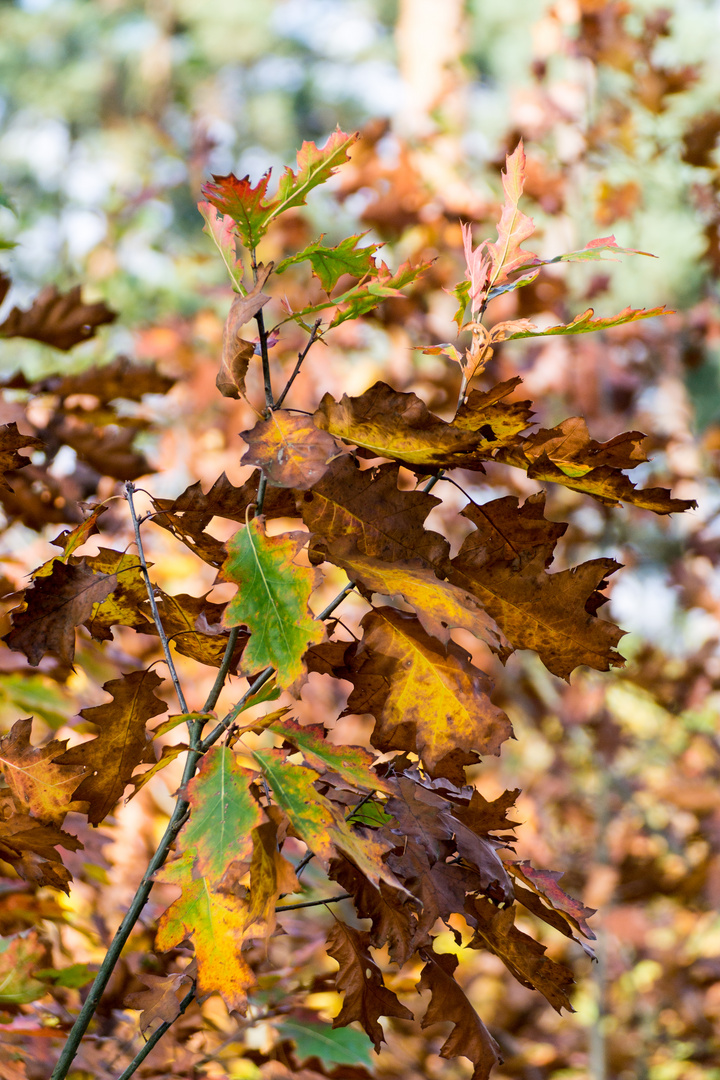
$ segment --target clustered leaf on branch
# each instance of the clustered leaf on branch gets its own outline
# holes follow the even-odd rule
[[[356,136],[335,132],[321,150],[307,142],[270,196],[268,174],[255,186],[230,174],[206,184],[200,209],[236,290],[224,334],[217,388],[227,397],[247,396],[246,376],[257,355],[264,376],[265,404],[242,460],[257,469],[240,488],[221,475],[207,494],[195,483],[175,499],[154,497],[152,520],[238,588],[226,604],[146,586],[144,556],[103,548],[93,557],[74,554],[99,527],[100,505],[86,518],[58,517],[76,526],[56,539],[62,552],[37,570],[13,616],[6,643],[36,665],[48,655],[66,673],[75,661],[75,629],[83,625],[96,641],[111,641],[115,625],[170,641],[177,652],[218,670],[217,692],[150,730],[146,723],[167,709],[154,692],[162,681],[153,669],[133,671],[103,687],[113,700],[81,712],[98,734],[68,749],[66,739],[33,748],[30,720],[19,720],[0,744],[4,813],[0,826],[0,855],[25,881],[67,889],[70,877],[58,851],[81,843],[62,827],[71,810],[97,825],[110,814],[130,783],[138,790],[180,753],[189,752],[176,812],[54,1074],[65,1077],[101,992],[155,880],[175,884],[182,892],[160,918],[155,946],[165,952],[190,941],[196,957],[191,975],[174,972],[127,1003],[143,1009],[143,1028],[156,1019],[169,1025],[182,1011],[177,993],[221,994],[228,1008],[244,1016],[258,980],[245,947],[264,940],[270,955],[283,896],[302,892],[301,872],[312,858],[343,891],[324,900],[348,896],[368,931],[335,917],[327,942],[344,1000],[335,1027],[358,1021],[377,1049],[384,1037],[380,1017],[413,1017],[389,986],[371,950],[387,946],[392,963],[422,962],[417,989],[432,991],[423,1025],[453,1021],[441,1055],[469,1057],[479,1080],[500,1060],[500,1050],[455,978],[457,958],[434,950],[435,924],[463,917],[472,935],[469,946],[496,954],[521,985],[536,989],[557,1009],[568,1008],[572,973],[515,924],[522,909],[590,949],[589,911],[562,891],[555,873],[513,859],[512,790],[489,802],[466,779],[465,768],[499,752],[513,731],[509,719],[492,701],[493,681],[452,638],[452,629],[466,629],[504,662],[517,649],[532,649],[551,673],[566,680],[579,664],[604,671],[623,663],[617,647],[623,631],[597,616],[615,560],[600,557],[558,572],[550,568],[566,525],[546,519],[544,493],[467,504],[461,514],[472,527],[457,554],[425,521],[442,500],[429,491],[454,468],[482,472],[498,463],[524,471],[531,480],[562,485],[611,507],[626,502],[664,515],[693,505],[658,488],[637,489],[626,474],[646,460],[639,431],[596,443],[579,416],[531,433],[532,402],[516,399],[517,376],[486,389],[469,389],[501,341],[599,330],[659,314],[659,308],[594,319],[590,309],[569,323],[542,330],[526,319],[484,325],[489,300],[533,281],[547,263],[629,254],[607,236],[576,252],[545,261],[524,248],[534,224],[519,208],[526,170],[522,144],[508,157],[497,240],[474,246],[469,225],[463,228],[467,275],[453,290],[461,305],[456,319],[468,345],[429,344],[425,352],[446,354],[463,371],[460,398],[451,420],[434,415],[419,397],[379,382],[358,396],[322,397],[312,417],[288,410],[274,386],[268,347],[291,319],[311,336],[289,383],[296,378],[309,347],[344,321],[364,316],[414,283],[429,264],[389,269],[359,234],[327,247],[321,238],[276,265],[258,262],[258,248],[272,223],[346,162]],[[23,436],[12,423],[0,430],[5,512],[32,521],[34,488],[20,480],[32,467],[51,490],[48,464],[60,445],[70,445],[95,472],[130,482],[147,468],[131,441],[143,423],[120,422],[114,399],[167,390],[162,375],[121,360],[107,368],[35,384],[19,379],[9,386],[52,395],[56,407],[47,430]],[[369,750],[331,744],[324,725],[299,726],[286,707],[244,720],[247,709],[284,691],[296,697],[309,672],[319,672],[352,685],[345,712],[374,718]],[[82,305],[75,291],[61,304],[47,295],[26,314],[12,312],[0,334],[24,333],[65,348],[108,319],[108,313]],[[307,262],[327,298],[297,310],[273,299],[273,278]],[[358,640],[346,641],[328,618],[352,587],[369,602]],[[349,585],[319,617],[308,606],[326,564],[347,574]],[[248,677],[246,694],[220,722],[212,711],[228,671]],[[206,530],[213,516],[236,522],[240,527],[227,546]],[[153,740],[186,722],[189,738],[157,753]],[[66,402],[79,393],[99,398],[91,416]],[[48,447],[45,465],[30,466],[18,451]],[[36,962],[30,945],[11,959],[30,975]],[[269,533],[267,521],[291,517],[304,528]],[[260,730],[273,734],[275,746],[243,738]],[[302,866],[289,860],[299,841],[306,846]],[[417,478],[414,491],[400,484],[408,472]],[[270,309],[280,321],[268,331],[264,319]]]

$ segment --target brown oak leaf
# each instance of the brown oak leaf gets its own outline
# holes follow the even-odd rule
[[[83,809],[82,805],[73,799],[73,794],[87,770],[82,766],[57,764],[56,760],[66,749],[68,740],[53,740],[40,747],[31,747],[32,718],[17,720],[8,734],[0,739],[0,769],[7,785],[14,796],[18,807],[43,824],[61,826],[67,813]]]
[[[356,930],[337,919],[328,936],[327,943],[328,954],[339,963],[339,970],[336,977],[337,990],[344,992],[345,996],[340,1013],[334,1018],[333,1027],[345,1026],[355,1020],[359,1021],[378,1051],[385,1036],[379,1021],[380,1015],[413,1020],[413,1015],[384,984],[380,969],[369,954],[370,934]]]
[[[431,1000],[421,1025],[423,1029],[435,1023],[449,1020],[453,1021],[453,1028],[440,1051],[440,1056],[446,1059],[461,1056],[469,1058],[474,1065],[473,1080],[488,1080],[494,1066],[503,1062],[499,1047],[470,1003],[465,993],[455,980],[454,974],[459,962],[457,956],[452,954],[436,954],[432,948],[425,948],[420,954],[426,963],[417,986],[418,992],[429,989],[432,993]]]
[[[81,288],[78,284],[63,295],[53,286],[48,286],[37,296],[29,310],[23,311],[14,306],[0,327],[0,337],[21,337],[39,341],[65,351],[93,336],[98,326],[113,322],[116,318],[116,313],[109,309],[103,302],[88,304],[81,300]]]
[[[190,988],[192,981],[186,973],[173,973],[163,976],[159,976],[142,972],[139,978],[149,989],[127,994],[124,1003],[127,1008],[141,1010],[139,1025],[141,1032],[145,1033],[157,1019],[161,1023],[172,1023],[181,1015],[180,1002]]]
[[[217,388],[223,396],[236,399],[245,395],[245,380],[250,360],[254,353],[254,344],[240,337],[240,329],[261,310],[271,297],[261,292],[273,268],[273,263],[266,266],[259,265],[256,283],[252,291],[245,295],[235,295],[224,328],[223,334],[221,366],[216,381]]]
[[[16,422],[0,426],[0,488],[12,491],[12,487],[5,478],[5,473],[22,468],[30,464],[30,458],[17,452],[21,449],[35,449],[40,448],[44,445],[42,441],[36,437],[19,432]]]
[[[608,558],[594,559],[562,572],[548,574],[545,569],[552,556],[552,525],[545,543],[533,550],[528,536],[527,517],[514,498],[503,498],[478,507],[471,505],[462,513],[477,525],[478,532],[469,534],[456,557],[451,560],[450,580],[476,597],[502,629],[515,648],[532,648],[551,672],[565,679],[581,663],[603,671],[625,663],[615,647],[624,633],[613,624],[596,618],[596,611],[606,598],[601,596],[607,577],[619,568],[619,564]],[[541,528],[535,518],[536,502],[530,516],[532,529]]]
[[[546,956],[546,948],[519,930],[514,924],[515,916],[515,905],[499,910],[483,897],[475,897],[467,901],[466,912],[468,919],[475,928],[475,935],[469,947],[479,949],[486,948],[500,958],[517,981],[523,985],[540,991],[558,1012],[563,1008],[573,1011],[566,991],[574,982],[571,971],[564,965],[557,963]]]
[[[115,588],[117,581],[116,574],[97,574],[85,566],[68,565],[56,560],[49,575],[36,578],[32,588],[25,592],[25,606],[12,612],[13,629],[3,638],[11,649],[24,652],[32,666],[37,666],[45,653],[52,652],[63,664],[72,665],[75,651],[75,627],[86,621],[91,614],[94,605],[103,601]]]
[[[68,750],[57,759],[57,764],[85,766],[89,773],[75,792],[75,798],[89,802],[88,820],[93,824],[98,824],[111,812],[130,780],[135,767],[140,764],[155,764],[155,755],[151,739],[146,731],[146,721],[167,710],[167,704],[153,694],[163,681],[153,669],[129,673],[104,684],[103,689],[112,696],[113,701],[80,711],[80,717],[100,728],[97,736]]]
[[[385,464],[376,469],[360,470],[350,457],[341,457],[331,464],[325,477],[298,499],[298,507],[308,528],[315,535],[310,551],[311,559],[323,560],[313,549],[319,545],[326,546],[344,536],[356,536],[359,552],[389,562],[419,558],[429,566],[441,568],[445,563],[450,545],[440,534],[424,528],[423,524],[430,511],[442,501],[422,491],[402,491],[398,489],[399,465]]]

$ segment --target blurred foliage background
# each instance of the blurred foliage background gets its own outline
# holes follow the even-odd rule
[[[460,950],[466,988],[506,1054],[499,1077],[529,1080],[718,1080],[720,1076],[720,740],[720,573],[720,315],[717,286],[720,258],[719,58],[720,4],[715,0],[442,0],[146,0],[25,0],[0,6],[0,239],[16,245],[0,253],[14,283],[3,309],[27,303],[43,284],[75,285],[119,311],[118,322],[68,356],[31,342],[4,342],[0,371],[42,375],[112,359],[118,352],[159,362],[181,382],[171,396],[145,406],[155,428],[139,437],[159,474],[148,482],[156,493],[175,494],[196,478],[211,484],[222,468],[238,483],[242,406],[213,398],[214,367],[230,294],[195,207],[201,181],[212,173],[258,176],[291,160],[302,139],[323,140],[336,125],[366,136],[331,195],[313,195],[305,218],[268,241],[271,258],[323,232],[332,238],[360,223],[390,263],[442,253],[428,285],[408,303],[391,301],[358,332],[343,334],[306,368],[308,406],[313,408],[317,390],[360,392],[381,375],[439,408],[457,395],[456,373],[411,347],[452,338],[452,300],[442,291],[461,277],[459,221],[473,220],[477,237],[490,230],[499,202],[499,166],[522,135],[529,156],[528,205],[548,256],[614,231],[619,243],[658,256],[561,272],[496,302],[495,317],[562,318],[592,304],[598,312],[668,303],[677,314],[596,336],[501,348],[492,381],[520,372],[547,427],[572,411],[586,417],[593,437],[605,440],[630,427],[652,432],[652,463],[635,471],[634,481],[672,483],[675,496],[698,499],[699,510],[664,522],[640,511],[609,512],[566,490],[549,492],[549,517],[570,521],[563,566],[602,553],[627,564],[612,591],[610,614],[630,632],[621,645],[629,665],[615,675],[577,672],[568,688],[527,657],[514,657],[498,677],[497,701],[513,719],[518,741],[474,777],[487,797],[520,786],[521,856],[567,872],[563,885],[599,909],[600,965],[571,956],[578,978],[574,1015],[561,1017],[509,980],[491,956]],[[63,688],[42,676],[3,675],[3,721],[33,708],[55,729],[91,700],[87,678],[109,675],[88,641],[82,677]],[[469,1076],[468,1062],[439,1059],[441,1037],[396,1023],[377,1067],[383,1077]],[[203,1044],[187,1076],[284,1077],[232,1045],[232,1021],[215,1016],[218,1044]],[[2,544],[17,577],[48,556],[56,525],[37,532],[8,507]],[[483,481],[469,475],[466,489],[476,500],[535,490],[499,468]],[[134,874],[133,844],[116,840],[112,862],[119,895],[101,906],[110,924]],[[160,536],[150,554],[167,582],[186,585],[190,565]],[[141,836],[157,830],[132,809],[117,818]],[[304,694],[308,712],[327,703],[319,675]],[[94,898],[86,885],[74,913],[88,923]],[[161,791],[141,805],[161,818],[169,797]],[[550,955],[570,958],[570,950],[546,933]],[[332,1017],[338,1000],[317,995]],[[254,1047],[272,1045],[263,1025]]]

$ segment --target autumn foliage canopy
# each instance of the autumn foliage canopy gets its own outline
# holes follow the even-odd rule
[[[545,487],[557,484],[611,509],[629,504],[666,516],[694,504],[632,481],[631,472],[647,460],[639,430],[598,443],[579,416],[539,430],[518,376],[491,385],[493,354],[504,341],[594,332],[664,314],[662,307],[597,317],[590,307],[568,322],[541,326],[524,317],[489,324],[486,313],[492,299],[533,284],[549,264],[648,256],[602,236],[579,250],[542,259],[532,251],[533,221],[520,209],[527,166],[522,142],[507,157],[496,237],[479,240],[462,224],[466,275],[451,291],[457,302],[453,342],[428,342],[417,347],[460,368],[457,405],[437,416],[420,397],[378,380],[361,394],[321,395],[312,414],[293,408],[293,386],[310,349],[322,349],[333,330],[411,292],[431,261],[386,266],[376,245],[355,234],[330,247],[321,237],[275,264],[261,261],[267,231],[347,162],[356,137],[337,130],[321,148],[307,141],[273,190],[269,172],[255,186],[230,174],[206,183],[199,209],[235,290],[222,341],[216,387],[225,398],[249,400],[257,416],[241,463],[255,469],[240,487],[221,475],[206,493],[198,482],[173,499],[152,493],[150,513],[138,516],[134,481],[150,469],[133,441],[145,422],[119,413],[116,401],[168,392],[172,379],[126,360],[34,384],[21,376],[9,385],[19,394],[44,396],[53,419],[40,436],[7,424],[0,431],[4,503],[32,522],[34,497],[69,522],[51,479],[27,454],[66,444],[105,477],[123,482],[136,545],[82,555],[83,545],[101,530],[109,502],[95,489],[82,492],[86,511],[56,538],[57,554],[38,568],[14,606],[6,646],[36,666],[50,658],[62,678],[74,668],[77,629],[109,644],[118,626],[158,639],[171,672],[178,707],[169,715],[156,662],[105,682],[106,703],[82,710],[83,738],[35,743],[32,719],[19,719],[0,743],[0,858],[28,887],[69,890],[74,855],[92,832],[69,822],[99,824],[183,754],[184,776],[165,832],[81,1011],[64,1024],[68,1038],[52,1076],[67,1077],[121,953],[156,883],[174,887],[176,898],[158,915],[154,940],[157,963],[127,1000],[150,1039],[123,1077],[141,1069],[146,1051],[192,1003],[217,995],[240,1017],[283,983],[283,964],[274,956],[286,912],[312,904],[338,905],[325,948],[338,965],[334,986],[345,996],[331,1029],[307,1006],[287,1015],[281,1031],[297,1061],[311,1058],[326,1075],[343,1063],[365,1068],[356,1020],[377,1050],[384,1037],[381,1018],[413,1019],[387,982],[373,950],[387,949],[391,966],[421,960],[418,988],[432,994],[421,1027],[452,1020],[441,1056],[470,1058],[476,1080],[485,1080],[502,1057],[498,1045],[455,978],[458,957],[433,947],[438,928],[461,916],[472,931],[471,948],[495,954],[520,984],[537,990],[557,1011],[568,1007],[572,972],[515,923],[524,910],[592,953],[591,911],[560,888],[562,873],[515,857],[514,789],[488,801],[465,773],[513,737],[510,719],[493,701],[493,682],[452,635],[459,627],[504,662],[516,650],[532,650],[551,675],[566,681],[581,664],[602,672],[621,665],[619,628],[603,617],[604,589],[620,564],[603,556],[557,571],[552,564],[567,525],[545,517]],[[28,311],[12,310],[0,335],[28,337],[68,350],[114,316],[104,305],[86,305],[77,292],[43,292]],[[18,1006],[84,984],[48,966],[43,936],[33,929],[3,939],[1,1001]],[[425,523],[465,471],[483,474],[499,465],[524,472],[537,489],[523,501],[512,495],[464,504],[465,538],[454,556],[448,539]],[[230,598],[221,601],[160,589],[143,554],[142,532],[164,528],[214,572]],[[371,716],[370,746],[337,744],[329,734],[335,715],[301,725],[291,709],[310,673],[320,673],[351,686],[344,714]],[[173,665],[173,651],[218,671],[205,702],[183,688]],[[272,352],[290,326],[307,334],[295,368],[281,390]],[[359,636],[347,635],[341,603],[354,590],[367,601]],[[214,708],[229,676],[243,676],[248,685],[224,715]],[[303,872],[320,867],[327,883],[321,900],[303,898]],[[312,597],[341,571],[348,583],[322,610]],[[284,281],[305,280],[306,306],[290,306]],[[207,529],[213,518],[235,523],[236,533],[225,543]]]

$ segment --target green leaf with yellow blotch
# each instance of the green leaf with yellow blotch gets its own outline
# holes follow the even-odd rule
[[[216,891],[215,882],[203,876],[193,877],[192,853],[188,852],[183,858],[165,866],[156,880],[181,886],[182,894],[160,917],[155,946],[162,951],[169,951],[188,937],[194,945],[197,964],[197,998],[201,1001],[219,991],[228,1008],[244,1015],[247,1010],[247,991],[255,985],[256,980],[242,953],[243,933],[247,909],[246,902],[234,894]]]
[[[228,542],[229,555],[222,567],[226,579],[238,585],[238,592],[228,605],[224,615],[224,622],[227,627],[246,625],[251,635],[242,657],[242,673],[253,674],[270,666],[276,669],[276,686],[287,687],[304,673],[303,656],[309,645],[319,643],[325,636],[324,626],[312,618],[307,602],[318,583],[318,572],[295,564],[294,558],[307,540],[307,533],[295,533],[267,536],[263,517],[253,519]]]
[[[334,805],[317,791],[313,785],[319,774],[306,766],[289,764],[286,752],[279,750],[264,750],[256,749],[253,753],[278,803],[287,816],[293,829],[315,855],[326,865],[338,850],[346,854],[377,888],[381,879],[395,888],[403,888],[382,860],[390,846],[389,842],[378,839],[373,833],[354,828],[348,824]]]
[[[226,747],[212,747],[202,758],[196,773],[185,788],[185,797],[190,805],[190,817],[179,835],[180,850],[194,849],[196,869],[205,876],[218,881],[222,878],[231,862],[243,861],[252,855],[251,831],[262,822],[262,811],[250,792],[250,783],[256,774],[237,764],[234,753]]]
[[[341,774],[344,779],[355,786],[370,791],[381,791],[392,793],[394,789],[387,780],[383,780],[372,768],[373,758],[363,747],[334,745],[328,741],[326,729],[321,725],[312,725],[302,726],[292,719],[279,719],[268,727],[271,732],[281,736],[300,750],[310,767],[319,771],[330,770]]]
[[[226,747],[213,747],[205,754],[194,777],[186,786],[185,796],[190,806],[189,820],[179,834],[176,847],[179,857],[160,871],[157,880],[180,885],[182,894],[160,918],[157,947],[165,951],[174,947],[187,937],[194,943],[198,967],[197,986],[200,999],[219,991],[229,1008],[244,1013],[247,1007],[247,990],[255,984],[255,979],[242,954],[241,947],[247,933],[249,908],[245,900],[233,891],[233,870],[246,867],[253,852],[253,832],[261,823],[264,814],[250,792],[250,785],[256,774],[238,765],[231,750]]]

